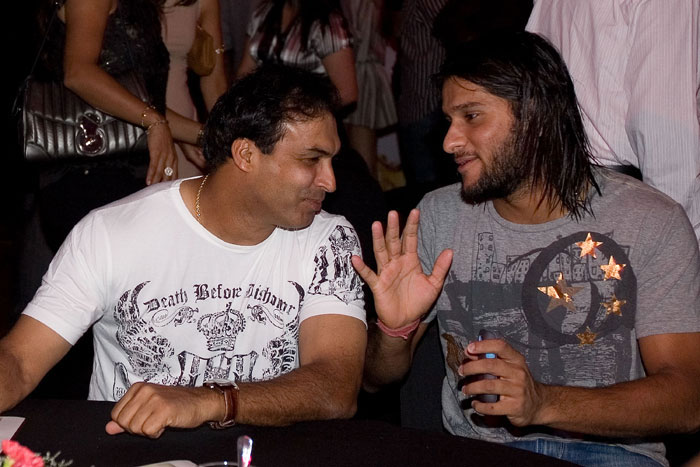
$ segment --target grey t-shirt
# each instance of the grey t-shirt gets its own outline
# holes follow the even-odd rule
[[[462,202],[459,183],[428,194],[420,204],[419,254],[425,271],[430,271],[437,256],[445,247],[454,249],[454,259],[440,297],[426,321],[438,318],[447,374],[443,384],[443,422],[452,434],[504,443],[521,438],[561,436],[566,439],[580,439],[584,436],[535,427],[515,428],[503,416],[497,426],[486,426],[482,417],[474,413],[462,392],[457,369],[463,349],[483,329],[495,331],[524,356],[535,380],[548,384],[587,387],[599,387],[645,377],[636,339],[657,334],[700,331],[700,255],[693,231],[682,207],[658,191],[631,178],[601,168],[595,171],[602,194],[590,193],[592,213],[575,222],[569,216],[539,225],[514,224],[502,218],[490,203],[474,206]],[[643,440],[605,440],[665,462],[663,445]]]

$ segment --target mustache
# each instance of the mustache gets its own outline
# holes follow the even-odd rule
[[[478,153],[474,151],[457,151],[459,152],[454,152],[453,155],[454,159],[466,158],[470,158],[479,157]]]
[[[326,194],[325,190],[320,192],[308,193],[303,196],[303,198],[309,200],[323,202],[325,198]]]

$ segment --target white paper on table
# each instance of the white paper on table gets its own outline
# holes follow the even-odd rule
[[[7,416],[0,416],[0,440],[4,440],[11,439],[20,426],[24,422],[25,418],[21,417]]]
[[[187,460],[174,460],[172,461],[168,461],[145,465],[140,467],[197,467],[197,464]]]

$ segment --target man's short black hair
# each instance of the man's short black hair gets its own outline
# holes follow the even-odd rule
[[[231,146],[236,139],[246,138],[252,141],[264,154],[272,153],[277,142],[283,137],[286,124],[292,122],[302,122],[335,113],[339,107],[339,97],[336,89],[326,77],[297,68],[280,65],[263,65],[244,77],[235,82],[225,94],[221,96],[213,108],[205,127],[204,136],[204,154],[210,171],[214,171],[231,157]]]
[[[586,193],[589,187],[598,188],[591,171],[592,156],[578,106],[573,84],[564,61],[554,47],[543,37],[527,32],[483,36],[452,50],[436,78],[442,83],[449,79],[460,78],[482,87],[488,92],[509,102],[515,119],[516,150],[524,159],[533,186],[540,186],[544,189],[543,200],[549,201],[552,206],[560,205],[569,211],[572,217],[579,218],[588,208]]]

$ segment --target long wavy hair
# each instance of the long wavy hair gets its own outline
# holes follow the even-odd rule
[[[543,194],[540,203],[547,202],[553,209],[560,206],[566,209],[572,218],[579,219],[585,213],[591,213],[587,193],[593,187],[600,195],[600,190],[594,178],[592,168],[595,163],[583,125],[572,81],[565,64],[558,52],[545,38],[528,32],[484,36],[452,49],[436,78],[441,83],[450,78],[457,77],[474,83],[494,95],[509,101],[515,120],[516,150],[523,158],[530,177],[531,189],[542,188]]]
[[[262,23],[263,37],[259,47],[259,57],[275,56],[279,53],[270,53],[271,42],[273,38],[282,34],[282,12],[286,3],[294,3],[298,9],[297,15],[292,21],[287,29],[291,28],[295,22],[300,22],[301,30],[301,44],[302,50],[307,50],[310,30],[314,23],[318,22],[322,28],[328,27],[330,23],[330,16],[334,13],[343,15],[338,0],[285,0],[267,0],[260,5],[260,10],[271,7]],[[277,41],[280,48],[282,41]]]

